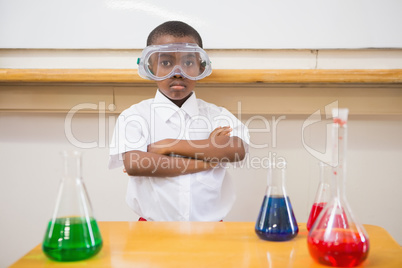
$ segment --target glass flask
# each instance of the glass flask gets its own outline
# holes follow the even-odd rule
[[[331,199],[316,220],[309,233],[307,241],[310,254],[317,262],[325,265],[339,267],[353,267],[359,265],[367,258],[369,250],[369,243],[368,236],[363,226],[359,224],[356,218],[353,214],[346,199],[345,189],[346,169],[347,129],[347,125],[348,109],[333,110],[333,122],[332,126],[333,132],[333,157],[332,162],[334,165],[333,169],[331,188]]]
[[[287,241],[297,236],[299,230],[289,197],[287,196],[285,187],[286,167],[286,163],[285,161],[277,163],[270,163],[268,170],[268,176],[266,193],[264,197],[255,227],[255,232],[261,239],[271,241]]]
[[[313,205],[312,206],[307,223],[307,230],[310,230],[318,216],[330,199],[331,192],[330,189],[330,182],[332,171],[332,167],[324,162],[319,162],[319,171],[320,171],[319,175],[320,179],[318,189],[317,189]]]
[[[42,247],[43,252],[50,258],[57,261],[74,261],[86,259],[95,255],[102,249],[102,240],[99,228],[93,214],[90,201],[84,184],[81,175],[81,153],[76,151],[63,151],[62,155],[64,162],[63,174],[54,211],[53,216],[48,225],[43,242]]]

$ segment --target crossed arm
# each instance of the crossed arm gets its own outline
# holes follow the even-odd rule
[[[183,140],[167,139],[148,145],[148,151],[144,152],[136,150],[124,153],[124,164],[126,172],[132,176],[142,176],[167,177],[193,173],[211,169],[223,162],[233,162],[242,160],[245,156],[245,149],[243,141],[237,137],[230,137],[231,127],[220,127],[211,132],[208,139],[200,140]],[[180,157],[168,156],[171,154],[180,155],[187,158]]]

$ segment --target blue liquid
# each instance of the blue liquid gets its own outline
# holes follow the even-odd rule
[[[299,230],[293,211],[290,201],[288,197],[280,196],[272,196],[268,198],[265,196],[263,201],[259,215],[255,227],[255,231],[258,236],[262,239],[272,241],[286,241],[291,239],[297,236]]]

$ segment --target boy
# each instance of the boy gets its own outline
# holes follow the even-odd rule
[[[242,123],[227,110],[196,98],[194,91],[196,81],[203,78],[211,73],[210,61],[206,53],[202,48],[202,40],[197,31],[187,24],[177,21],[169,21],[158,26],[151,32],[139,63],[139,73],[142,77],[155,80],[158,87],[155,98],[143,101],[122,112],[117,121],[111,145],[109,167],[114,168],[124,165],[124,169],[130,177],[128,185],[126,200],[131,209],[141,216],[140,220],[161,221],[220,221],[226,216],[234,202],[234,193],[230,179],[226,176],[225,163],[244,160],[246,153],[246,147],[249,142],[248,131]]]

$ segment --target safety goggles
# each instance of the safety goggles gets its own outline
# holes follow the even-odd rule
[[[206,52],[196,44],[188,43],[170,43],[172,44],[156,45],[152,45],[145,48],[142,53],[141,58],[138,59],[138,72],[141,77],[152,80],[159,81],[176,76],[181,76],[193,80],[199,80],[211,74],[212,70],[209,58]]]

